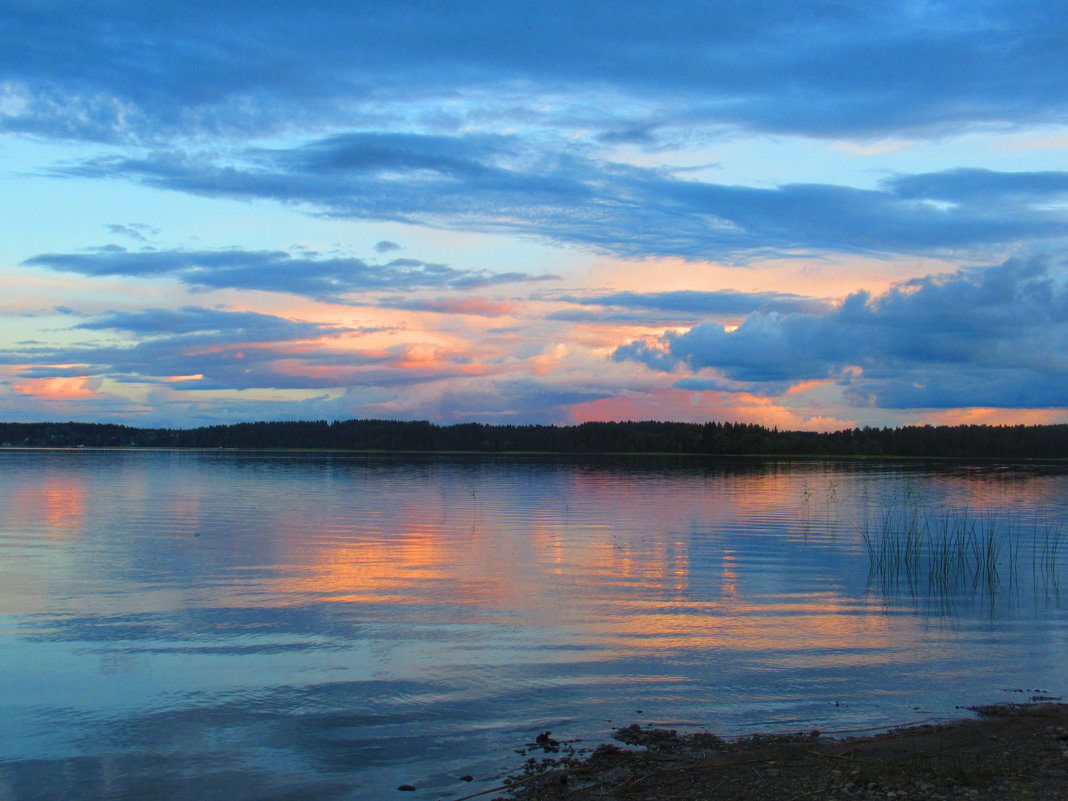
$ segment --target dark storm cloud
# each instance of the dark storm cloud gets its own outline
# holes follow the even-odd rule
[[[1050,202],[1068,198],[1068,172],[1012,173],[967,170],[894,177],[876,190],[821,184],[789,184],[769,189],[684,180],[661,170],[608,163],[571,154],[531,153],[516,140],[499,137],[389,136],[354,134],[334,137],[292,149],[244,151],[240,166],[211,157],[159,152],[140,158],[104,158],[58,169],[56,174],[96,178],[121,177],[159,188],[210,196],[300,203],[321,214],[337,218],[396,221],[483,232],[511,232],[626,257],[671,256],[693,259],[734,259],[745,255],[829,251],[863,253],[944,253],[1068,235],[1068,218]],[[343,291],[321,285],[291,290],[311,295]],[[447,281],[478,281],[480,277],[449,275]]]
[[[148,250],[132,251],[116,246],[110,246],[91,253],[41,254],[26,260],[22,264],[91,276],[174,277],[191,286],[212,289],[249,289],[291,293],[334,303],[351,294],[369,291],[400,291],[431,288],[469,288],[516,282],[545,280],[553,276],[532,276],[520,273],[496,273],[460,269],[411,259],[395,259],[383,264],[371,264],[354,257],[325,257],[311,252],[295,256],[283,251],[213,250]]]
[[[56,1],[46,3],[8,2],[0,13],[0,69],[5,77],[4,128],[54,137],[111,140],[209,133],[258,134],[331,120],[344,109],[351,120],[402,93],[416,101],[498,90],[601,92],[639,101],[668,101],[686,117],[762,130],[832,136],[968,126],[978,122],[1026,123],[1064,120],[1068,86],[1063,80],[1068,17],[1053,1],[827,3],[816,0],[697,1],[656,4],[555,0],[439,3],[432,0],[367,0],[358,4],[322,0],[309,4],[159,0],[150,4]],[[601,112],[582,108],[582,125],[599,124],[607,136],[641,138],[643,126],[621,127],[610,103]],[[513,102],[524,116],[536,114],[537,102]]]
[[[838,307],[819,313],[758,312],[750,315],[731,333],[717,323],[705,322],[682,334],[669,333],[656,342],[637,341],[617,349],[614,359],[639,361],[661,371],[713,369],[731,381],[756,384],[835,378],[850,386],[848,395],[859,404],[890,408],[966,406],[1043,407],[1068,403],[1068,292],[1064,265],[1035,258],[1011,260],[998,267],[912,280],[874,299],[862,292],[851,295]],[[863,372],[858,378],[849,369],[858,366]]]

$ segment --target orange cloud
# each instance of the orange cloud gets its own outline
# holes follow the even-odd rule
[[[391,366],[402,369],[414,369],[443,368],[447,366],[453,372],[457,372],[467,375],[481,375],[487,372],[485,365],[472,361],[472,354],[457,350],[443,348],[430,344],[414,344],[403,347]]]
[[[444,299],[433,301],[429,301],[419,304],[418,310],[443,313],[483,316],[500,316],[509,314],[517,308],[515,303],[504,301],[495,301],[479,298],[462,298],[460,299]]]
[[[558,343],[553,346],[542,353],[531,357],[525,361],[533,375],[544,375],[550,373],[554,368],[558,367],[569,354],[569,350],[567,346],[562,343]]]
[[[856,422],[827,416],[806,415],[801,411],[786,407],[767,397],[744,392],[734,393],[664,389],[597,400],[577,405],[571,410],[574,422],[590,422],[620,420],[668,420],[686,422],[744,422],[791,430],[812,430],[823,431],[853,428]]]
[[[1068,413],[1063,409],[1012,409],[976,407],[932,412],[924,412],[923,423],[934,425],[1038,425],[1068,422]]]
[[[759,260],[752,264],[760,269],[739,270],[737,265],[723,262],[704,262],[697,271],[693,262],[666,257],[654,261],[602,260],[589,267],[589,285],[613,291],[660,292],[677,290],[758,292],[767,291],[794,293],[807,297],[837,299],[861,289],[878,295],[897,283],[913,278],[956,271],[958,265],[942,259],[921,257],[886,259],[856,255],[824,255],[818,258],[788,258]]]
[[[593,350],[602,350],[606,355],[616,350],[621,344],[639,340],[645,341],[652,347],[667,347],[661,345],[661,339],[669,332],[680,334],[686,333],[690,329],[673,326],[630,325],[608,326],[598,324],[596,325],[577,325],[568,335],[569,340],[583,345]]]
[[[99,384],[99,380],[94,380],[87,376],[79,377],[63,377],[32,379],[26,379],[21,383],[13,385],[15,392],[22,395],[30,395],[55,400],[93,399],[98,397],[95,389]]]
[[[822,386],[830,385],[835,383],[835,379],[814,379],[802,381],[793,385],[784,393],[788,396],[800,394],[806,391]]]

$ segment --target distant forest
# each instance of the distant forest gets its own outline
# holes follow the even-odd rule
[[[727,423],[622,422],[588,423],[568,426],[459,424],[442,426],[423,421],[350,420],[346,421],[261,422],[182,429],[138,428],[112,424],[68,423],[0,423],[0,445],[18,447],[141,447],[268,449],[342,449],[351,450],[598,453],[652,453],[734,455],[754,454],[868,456],[1033,458],[1068,458],[1068,425],[1008,426],[909,426],[897,428],[858,428],[828,433],[781,431],[753,424]]]

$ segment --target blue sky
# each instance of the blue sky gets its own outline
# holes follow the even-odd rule
[[[582,2],[142,3],[21,0],[0,3],[0,159],[4,228],[0,252],[0,418],[11,420],[84,420],[179,426],[261,419],[384,418],[568,423],[605,419],[736,420],[807,429],[927,423],[1068,421],[1068,303],[1064,246],[1068,231],[1068,10],[1053,2],[680,2],[669,4]]]

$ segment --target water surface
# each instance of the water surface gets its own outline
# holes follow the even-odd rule
[[[514,752],[541,731],[595,745],[615,726],[638,722],[738,734],[759,730],[842,729],[959,716],[958,705],[1059,696],[1068,684],[1060,554],[1048,551],[1067,514],[1068,471],[1058,466],[554,458],[111,451],[0,450],[0,799],[266,799],[455,798],[493,786],[527,757]],[[904,508],[933,521],[968,515],[1006,536],[995,576],[963,576],[934,587],[926,575],[872,575],[863,536]]]

